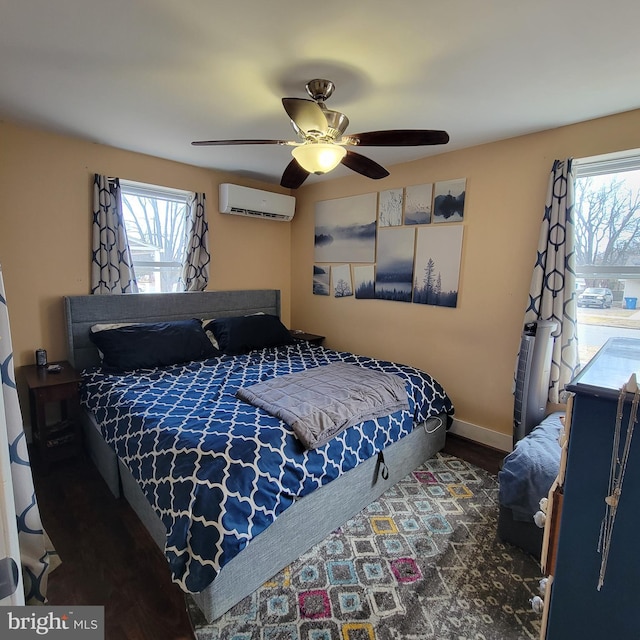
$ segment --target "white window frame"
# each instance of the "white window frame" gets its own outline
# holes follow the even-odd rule
[[[622,173],[626,171],[640,171],[640,149],[626,151],[576,159],[573,160],[575,179],[611,174]],[[640,279],[640,266],[626,265],[600,266],[576,266],[576,278],[607,279]],[[597,344],[583,344],[583,340],[579,338],[580,349],[582,355],[584,350],[589,351],[588,360],[592,357],[594,348],[599,348]],[[578,318],[578,327],[579,335],[582,331],[580,328],[582,324]],[[581,355],[581,366],[588,364]],[[607,323],[604,318],[601,325],[606,327]],[[607,325],[614,329],[613,335],[615,335],[615,325]],[[637,330],[640,338],[640,326]]]
[[[626,151],[574,159],[575,179],[631,171],[640,171],[640,149]],[[630,278],[640,278],[640,266],[617,265],[615,266],[586,266],[576,267],[576,277],[621,279]]]
[[[191,194],[189,191],[173,188],[128,180],[120,179],[120,185],[122,196],[129,195],[152,199],[183,203],[186,205]],[[170,268],[173,269],[182,269],[183,263],[175,261],[159,261],[141,260],[133,257],[134,270],[138,267],[148,269],[152,269],[159,273],[164,269]],[[166,291],[154,289],[154,292],[161,293]]]

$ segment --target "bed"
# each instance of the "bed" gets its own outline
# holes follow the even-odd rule
[[[547,497],[550,489],[559,472],[561,452],[559,440],[563,429],[562,419],[565,414],[561,411],[549,414],[526,436],[517,442],[513,451],[506,456],[498,476],[499,484],[499,498],[498,537],[503,541],[519,547],[538,559],[541,555],[544,529],[534,523],[534,516],[540,509],[540,500]]]
[[[442,448],[454,408],[444,389],[431,376],[411,367],[328,349],[292,337],[272,346],[245,333],[236,354],[227,340],[236,321],[262,324],[280,316],[280,295],[277,289],[166,294],[137,294],[113,296],[72,296],[64,298],[69,360],[82,374],[83,433],[89,454],[114,496],[126,498],[167,558],[173,579],[191,596],[209,621],[216,619]],[[241,388],[257,389],[261,384],[324,370],[326,365],[361,369],[400,380],[407,393],[406,405],[348,425],[329,440],[303,446],[290,426],[275,415],[236,396]],[[108,368],[100,350],[112,348],[96,341],[97,324],[105,336],[130,324],[177,325],[195,320],[203,326],[217,325],[216,337],[225,340],[223,353],[178,363],[131,369],[128,350],[120,353],[127,363],[126,370]],[[246,447],[260,453],[248,460]]]

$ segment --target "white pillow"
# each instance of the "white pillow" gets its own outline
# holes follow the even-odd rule
[[[130,322],[128,323],[111,323],[95,324],[91,326],[90,331],[93,333],[97,333],[102,331],[114,329],[122,327],[134,325],[140,323],[134,323]]]
[[[205,329],[205,333],[211,342],[214,348],[219,350],[219,346],[217,341],[212,331]],[[216,318],[201,318],[201,322],[204,328],[208,322],[210,322]]]

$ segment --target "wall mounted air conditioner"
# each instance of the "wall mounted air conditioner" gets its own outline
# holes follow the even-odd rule
[[[292,196],[226,183],[219,185],[219,209],[221,213],[248,216],[281,221],[289,221],[293,218],[295,210],[295,198]]]
[[[557,326],[557,322],[541,320],[525,324],[521,338],[517,361],[514,400],[514,419],[513,442],[514,448],[517,441],[525,437],[545,417],[549,388],[553,347],[554,340],[552,334]]]

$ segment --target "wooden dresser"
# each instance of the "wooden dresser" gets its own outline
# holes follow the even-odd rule
[[[612,532],[603,585],[598,589],[603,554],[599,549],[601,530],[606,511],[605,499],[609,493],[613,446],[620,390],[634,372],[640,380],[640,339],[611,338],[568,387],[572,395],[567,408],[566,435],[558,478],[549,495],[541,569],[550,577],[544,598],[541,638],[546,640],[599,639],[632,640],[640,638],[640,425],[636,425]],[[632,394],[627,393],[622,408],[619,455],[623,453],[632,406]]]

